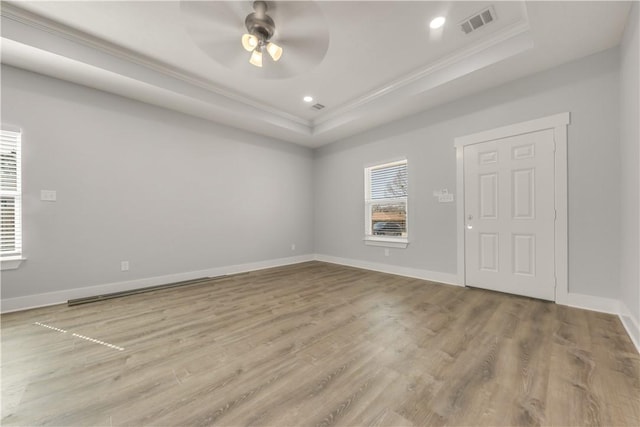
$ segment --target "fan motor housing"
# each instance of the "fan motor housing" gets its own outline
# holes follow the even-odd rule
[[[265,1],[258,1],[254,2],[254,12],[248,15],[245,20],[245,23],[248,33],[256,36],[263,42],[268,41],[273,35],[275,31],[275,24],[272,18],[266,14],[267,7]]]

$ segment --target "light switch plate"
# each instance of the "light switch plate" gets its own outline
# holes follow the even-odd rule
[[[453,202],[454,200],[454,195],[450,193],[446,193],[439,196],[438,195],[438,200],[440,203],[444,203]]]
[[[48,201],[55,202],[57,199],[57,194],[55,190],[41,190],[41,195],[40,197],[41,201]]]

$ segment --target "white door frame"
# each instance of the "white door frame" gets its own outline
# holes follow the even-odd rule
[[[554,245],[555,249],[555,275],[556,279],[555,302],[566,305],[568,301],[568,214],[567,207],[568,203],[567,180],[567,127],[570,122],[570,113],[566,112],[545,117],[455,138],[457,170],[457,192],[458,196],[457,211],[457,276],[460,284],[466,285],[465,254],[464,157],[464,146],[550,129],[554,130],[555,152],[555,206],[556,212]]]

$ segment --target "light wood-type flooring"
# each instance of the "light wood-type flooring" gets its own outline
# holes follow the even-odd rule
[[[505,294],[452,286],[317,262],[312,262],[232,276],[205,283],[73,307],[62,305],[2,315],[2,425],[164,426],[243,425],[272,426],[408,426],[473,425],[640,426],[640,358],[617,317]]]

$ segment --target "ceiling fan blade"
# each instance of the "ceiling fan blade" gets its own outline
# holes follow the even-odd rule
[[[244,21],[246,16],[251,10],[250,4],[243,4],[250,2],[218,1],[180,1],[181,18],[186,29],[192,36],[197,34],[201,39],[204,34],[211,39],[232,36],[237,37],[239,40],[245,30]]]
[[[309,70],[322,62],[328,50],[329,42],[328,33],[326,38],[310,35],[301,35],[301,36],[278,39],[277,43],[283,48],[284,52],[279,62],[283,62],[284,67],[281,73],[285,75],[290,75],[290,73],[299,74]],[[269,73],[265,73],[267,78],[279,78]]]
[[[315,35],[306,34],[308,35],[303,35],[279,38],[276,42],[290,50],[292,49],[296,51],[301,50],[312,50],[316,49],[318,54],[321,50],[326,52],[326,48],[329,42],[329,36],[322,38]]]
[[[268,12],[276,24],[276,33],[274,37],[288,37],[309,34],[316,36],[328,31],[328,27],[322,11],[319,5],[313,1],[284,1],[271,3]]]
[[[318,3],[311,1],[285,1],[271,3],[269,11],[276,24],[276,31],[272,40],[284,49],[284,53],[276,66],[265,68],[262,77],[272,79],[289,77],[307,72],[322,62],[328,50],[330,37],[327,23],[323,12]]]
[[[217,58],[217,62],[222,63],[229,68],[233,69],[243,66],[245,62],[248,62],[251,53],[244,50],[240,44],[229,40],[207,40],[197,44],[204,53],[213,58]]]

